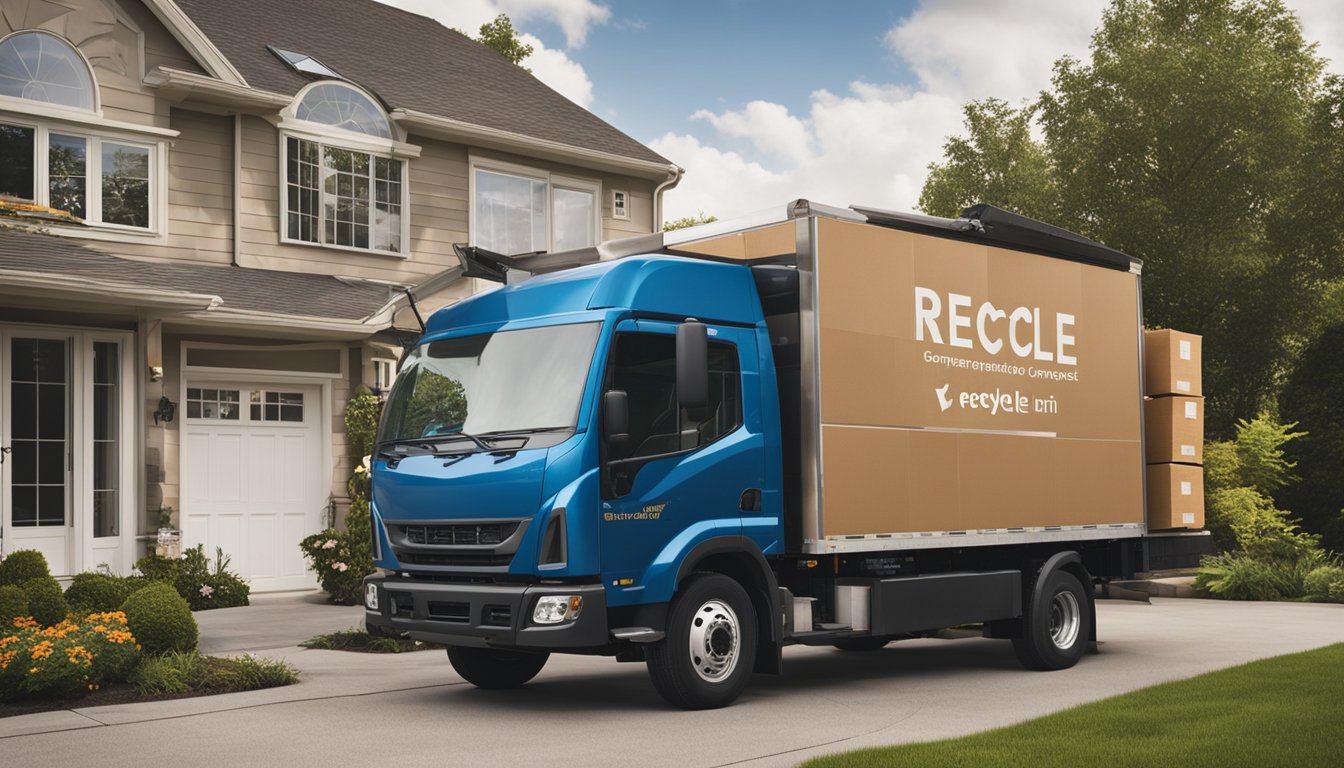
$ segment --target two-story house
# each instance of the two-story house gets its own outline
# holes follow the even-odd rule
[[[297,542],[336,519],[350,467],[342,418],[347,395],[355,385],[387,387],[406,332],[418,326],[407,307],[407,288],[425,312],[469,293],[451,246],[467,242],[505,253],[561,250],[657,229],[661,194],[680,179],[678,167],[550,89],[494,52],[426,18],[367,0],[0,0],[0,460],[0,548],[41,550],[58,576],[98,568],[128,572],[164,506],[171,506],[186,543],[222,548],[256,590],[311,586]],[[43,214],[39,207],[62,209],[69,217]]]

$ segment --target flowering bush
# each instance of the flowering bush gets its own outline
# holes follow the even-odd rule
[[[339,604],[354,604],[362,600],[362,583],[365,576],[373,572],[370,544],[370,516],[368,502],[363,498],[355,497],[346,516],[346,531],[327,530],[304,539],[300,546],[317,575],[322,588],[329,594],[331,602]]]
[[[198,545],[183,552],[180,558],[167,558],[151,553],[137,561],[136,567],[147,580],[167,582],[186,600],[193,611],[249,605],[250,586],[229,569],[230,558],[218,547],[213,567],[203,551],[203,545]]]
[[[44,629],[34,620],[24,617],[15,619],[9,628],[0,630],[0,700],[9,700],[21,696],[80,696],[106,682],[125,680],[139,659],[140,646],[128,628],[126,616],[121,612],[89,613],[81,621],[67,619]]]

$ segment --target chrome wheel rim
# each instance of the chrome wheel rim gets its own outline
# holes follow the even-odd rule
[[[1081,613],[1078,601],[1072,592],[1063,591],[1054,595],[1050,607],[1050,618],[1049,633],[1054,646],[1061,650],[1069,650],[1076,642],[1081,624]]]
[[[739,658],[741,635],[738,618],[732,608],[720,600],[709,600],[697,609],[691,619],[689,633],[689,655],[692,666],[703,681],[717,684],[730,676],[736,667]]]

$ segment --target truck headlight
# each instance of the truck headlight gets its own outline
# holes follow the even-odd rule
[[[364,602],[367,609],[373,611],[379,611],[378,588],[376,583],[366,583],[364,593]]]
[[[534,609],[532,619],[535,624],[557,624],[577,618],[581,610],[583,599],[581,595],[550,595],[540,597]]]

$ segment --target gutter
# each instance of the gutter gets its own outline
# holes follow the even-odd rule
[[[222,304],[222,299],[214,295],[159,289],[112,283],[103,280],[64,274],[57,275],[15,270],[0,270],[0,284],[6,288],[19,287],[40,290],[45,297],[57,295],[73,297],[83,301],[109,303],[121,300],[133,307],[151,307],[182,311],[208,311]]]
[[[685,170],[673,164],[668,170],[668,177],[654,189],[654,205],[653,232],[661,231],[663,226],[663,213],[662,198],[663,192],[675,188],[679,183],[684,174]]]
[[[191,95],[202,101],[226,105],[248,107],[269,111],[277,111],[294,101],[291,96],[221,81],[209,76],[159,65],[144,76],[144,83],[168,95],[183,98]]]
[[[409,132],[476,146],[523,153],[533,156],[650,179],[667,179],[675,174],[679,177],[681,170],[673,164],[639,159],[608,152],[569,145],[558,142],[530,137],[499,129],[491,128],[405,108],[396,108],[388,116]]]
[[[242,221],[241,206],[242,198],[241,187],[242,153],[243,143],[242,132],[243,128],[242,124],[243,116],[240,112],[235,112],[234,117],[232,200],[233,207],[232,216],[233,224],[232,241],[232,260],[234,266],[241,266],[241,237]]]

